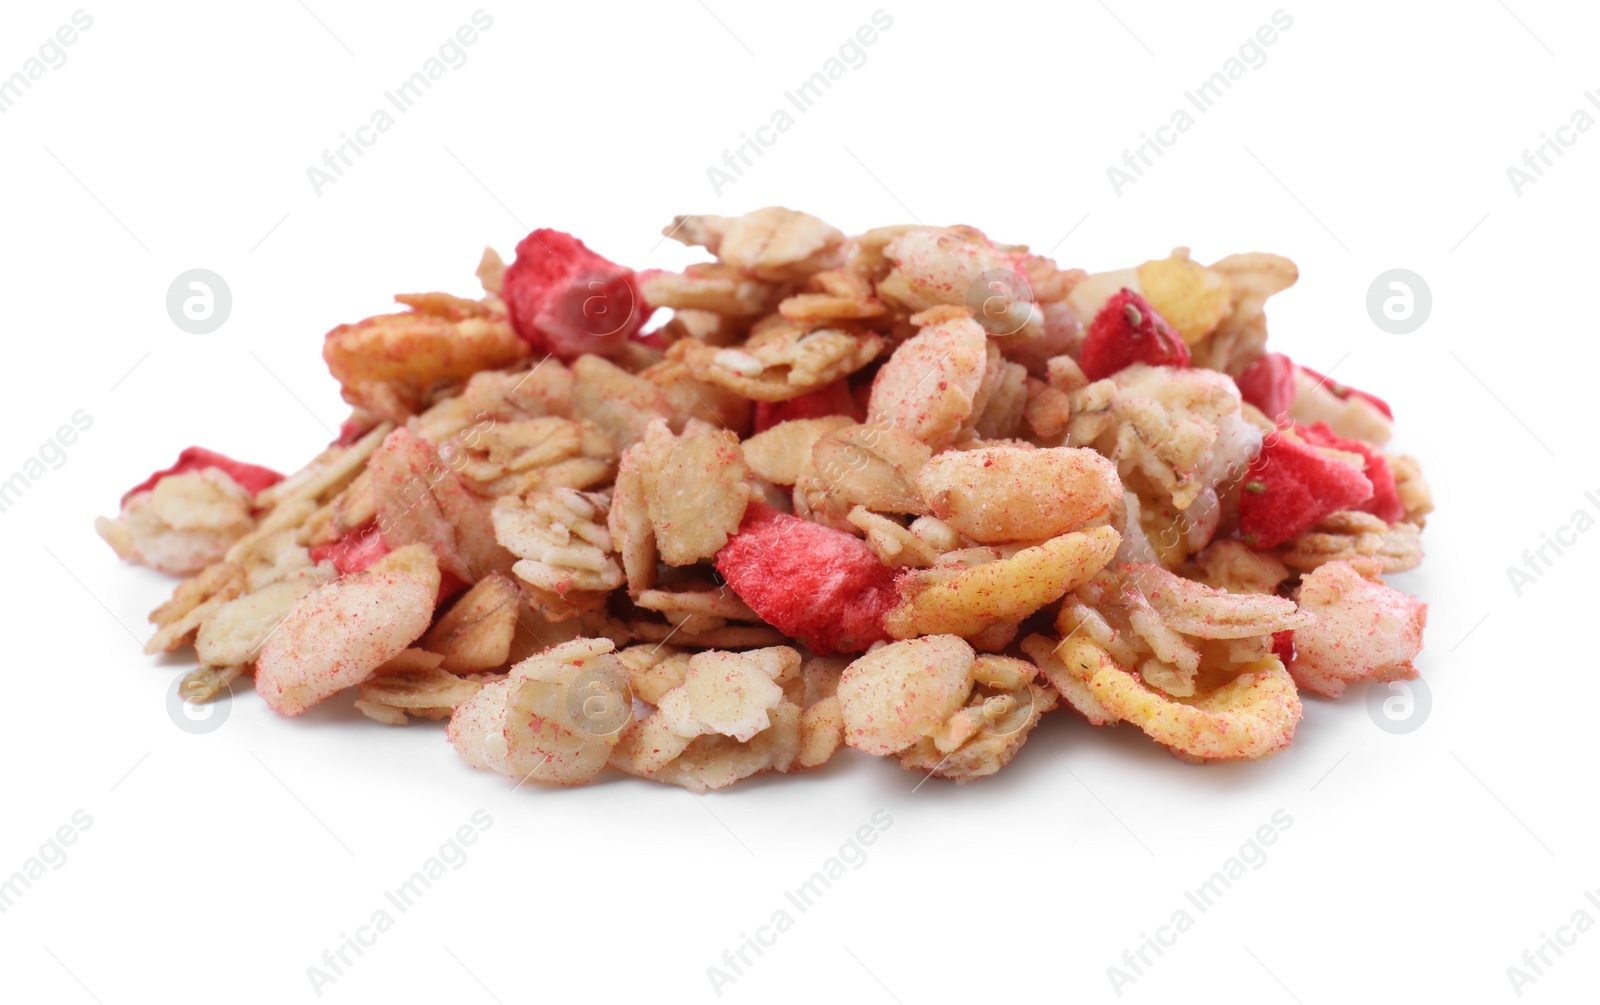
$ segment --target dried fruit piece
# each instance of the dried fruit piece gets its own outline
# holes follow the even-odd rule
[[[313,562],[330,561],[341,575],[349,575],[364,571],[391,551],[382,538],[374,520],[334,540],[311,548],[309,554]]]
[[[1428,605],[1363,575],[1354,563],[1341,561],[1325,564],[1305,578],[1297,596],[1302,609],[1316,616],[1313,623],[1294,631],[1295,660],[1290,668],[1297,684],[1322,695],[1338,698],[1351,683],[1359,681],[1392,681],[1416,678],[1415,659],[1421,652]]]
[[[1239,501],[1239,531],[1245,542],[1254,548],[1269,549],[1288,541],[1336,511],[1353,508],[1372,498],[1373,484],[1359,469],[1321,453],[1308,444],[1284,435],[1270,438],[1246,472]]]
[[[831,416],[847,416],[857,422],[865,418],[865,412],[852,392],[847,380],[841,379],[789,400],[773,402],[760,401],[755,404],[754,432],[759,434],[782,422],[803,419],[819,419]]]
[[[1406,517],[1406,509],[1400,499],[1394,474],[1385,455],[1363,441],[1338,436],[1323,422],[1312,426],[1297,428],[1297,432],[1312,446],[1331,448],[1349,453],[1359,454],[1365,462],[1364,473],[1373,486],[1372,497],[1354,508],[1374,515],[1388,524],[1398,523]]]
[[[1130,289],[1124,288],[1108,299],[1090,324],[1077,360],[1090,380],[1100,380],[1137,363],[1159,366],[1188,367],[1191,356],[1182,337],[1145,299]]]
[[[514,331],[538,353],[551,353],[563,360],[573,360],[583,354],[614,355],[644,326],[650,315],[633,271],[601,257],[572,235],[550,229],[536,229],[517,245],[515,259],[504,271],[501,290]]]
[[[890,572],[858,538],[775,510],[759,501],[750,504],[738,531],[716,555],[715,567],[741,599],[766,621],[820,655],[860,651],[888,637],[882,626],[883,615],[899,600]]]
[[[1280,353],[1266,352],[1237,377],[1237,385],[1244,400],[1262,411],[1269,419],[1280,424],[1287,421],[1296,396],[1296,366],[1289,357]]]

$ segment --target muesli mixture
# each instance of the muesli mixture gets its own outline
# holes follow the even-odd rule
[[[1352,684],[1414,678],[1427,607],[1382,579],[1417,566],[1431,497],[1416,460],[1386,451],[1394,418],[1387,403],[1267,350],[1266,300],[1296,282],[1296,265],[1274,254],[1238,254],[1204,266],[1183,249],[1131,268],[1088,275],[966,227],[888,226],[849,237],[816,217],[775,206],[738,217],[680,216],[665,233],[714,257],[680,272],[628,270],[554,229],[530,233],[509,265],[487,250],[477,270],[484,296],[401,294],[401,310],[332,329],[322,353],[352,412],[337,440],[290,477],[195,447],[130,491],[97,530],[122,558],[185,578],[155,613],[151,654],[192,646],[201,664],[182,683],[186,699],[206,702],[248,674],[268,706],[290,717],[347,690],[365,715],[386,724],[448,719],[448,739],[469,765],[536,782],[582,785],[609,768],[703,792],[763,772],[817,769],[844,745],[958,782],[992,775],[1011,760],[1044,714],[1077,714],[1098,727],[1126,723],[1189,762],[1268,757],[1292,742],[1305,691],[1335,699]]]

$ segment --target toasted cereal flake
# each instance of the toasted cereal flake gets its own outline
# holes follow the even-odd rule
[[[926,511],[926,503],[915,487],[918,475],[931,456],[931,448],[905,430],[890,423],[845,424],[819,437],[810,447],[811,477],[805,485],[816,497],[812,508],[822,510],[825,501],[844,513],[857,504],[875,512],[920,514]]]
[[[151,489],[137,491],[125,498],[120,515],[114,520],[97,518],[96,529],[120,558],[173,575],[190,576],[223,559],[230,547],[252,530],[251,495],[220,468],[208,467],[160,477]]]
[[[632,719],[627,668],[616,658],[610,640],[581,638],[554,647],[512,667],[505,717],[507,763],[513,776],[560,785],[584,784],[602,770],[623,729]]]
[[[689,431],[663,450],[655,470],[645,475],[645,498],[655,538],[655,546],[663,561],[670,565],[688,565],[714,557],[738,528],[751,492],[746,480],[747,469],[737,436],[728,430],[706,430]]]
[[[1126,564],[1118,570],[1172,629],[1198,639],[1240,639],[1257,637],[1304,627],[1311,620],[1296,609],[1292,600],[1262,594],[1229,593],[1183,578],[1153,564]]]
[[[450,719],[447,737],[463,760],[474,767],[510,775],[505,722],[510,681],[503,679],[486,684],[474,695],[456,707]]]
[[[1037,667],[1014,659],[980,655],[972,671],[979,679],[964,707],[951,716],[939,730],[898,754],[903,767],[963,783],[992,775],[1011,761],[1045,712],[1056,708],[1057,693],[1033,682]],[[1000,665],[1015,665],[1014,682],[1006,683],[981,679]]]
[[[1312,571],[1329,562],[1341,561],[1378,560],[1386,574],[1407,571],[1420,566],[1423,556],[1419,527],[1410,523],[1384,524],[1382,520],[1369,514],[1352,510],[1343,510],[1329,515],[1314,527],[1291,540],[1280,554],[1283,562],[1295,570]]]
[[[357,323],[338,326],[326,335],[322,355],[348,403],[397,423],[420,411],[429,390],[441,382],[464,380],[479,371],[514,365],[528,355],[528,348],[504,317],[471,316],[458,320],[418,311],[373,316]]]
[[[983,380],[987,364],[987,343],[984,330],[969,318],[958,317],[925,327],[896,349],[874,378],[869,406],[868,424],[883,428],[901,428],[936,450],[949,444],[974,412],[974,401]]]
[[[1232,284],[1227,275],[1192,261],[1187,248],[1176,248],[1168,258],[1149,261],[1137,268],[1143,295],[1157,312],[1175,327],[1188,345],[1193,346],[1207,338],[1232,310]]]
[[[972,307],[977,311],[976,320],[992,335],[1025,338],[1039,337],[1043,330],[1043,319],[1024,276],[1015,270],[1016,259],[993,245],[983,234],[971,228],[960,227],[931,230],[925,228],[908,231],[888,242],[883,253],[895,267],[876,285],[879,296],[915,312],[948,304]]]
[[[1116,531],[1106,526],[1054,537],[1041,544],[967,568],[939,563],[931,569],[907,571],[900,585],[904,600],[884,620],[890,635],[903,639],[935,633],[972,637],[995,625],[1014,625],[1093,577],[1115,554],[1120,538]]]
[[[511,563],[511,556],[495,540],[488,502],[468,491],[452,470],[441,461],[434,445],[402,427],[390,434],[371,460],[377,502],[377,522],[385,544],[394,548],[415,542],[429,545],[442,568],[468,584],[494,571],[504,571]]]
[[[516,577],[539,589],[565,598],[570,594],[602,594],[623,584],[624,578],[612,552],[612,543],[606,525],[606,500],[601,496],[563,488],[532,493],[526,500],[504,495],[494,504],[493,523],[497,540],[519,559],[511,568]]]
[[[509,659],[523,598],[514,581],[503,574],[495,573],[482,579],[457,600],[437,621],[424,638],[422,648],[439,655],[443,669],[454,674],[478,672],[504,666]]]
[[[1267,757],[1289,745],[1302,711],[1293,680],[1276,656],[1268,656],[1223,685],[1192,698],[1171,698],[1144,683],[1137,675],[1104,656],[1092,659],[1075,655],[1063,663],[1082,680],[1107,712],[1140,728],[1158,742],[1196,761]]]
[[[1121,483],[1113,463],[1091,450],[1071,448],[1030,449],[1008,446],[986,446],[971,450],[946,452],[926,463],[915,483],[931,512],[971,539],[984,543],[1037,540],[1077,529],[1105,513],[1121,495]]]
[[[1302,610],[1315,618],[1310,624],[1297,628],[1294,635],[1296,655],[1290,669],[1298,685],[1328,697],[1339,697],[1352,682],[1363,681],[1392,681],[1416,678],[1415,658],[1421,653],[1428,606],[1408,595],[1363,576],[1352,562],[1336,561],[1322,565],[1304,579],[1297,596]]]
[[[230,666],[201,666],[187,673],[180,683],[178,690],[184,701],[194,704],[199,704],[211,701],[225,690],[231,691],[232,682],[242,676],[247,668],[244,664]]]
[[[799,654],[785,646],[742,653],[704,652],[691,657],[683,687],[694,719],[702,732],[715,732],[745,742],[772,725],[766,712],[785,698],[775,678],[787,670],[792,673],[800,664]]]
[[[632,692],[636,698],[652,705],[659,705],[666,693],[682,685],[688,673],[691,654],[677,648],[660,645],[637,645],[618,651],[618,657],[629,673]]]
[[[1118,718],[1101,704],[1085,681],[1101,660],[1109,661],[1110,657],[1087,640],[1069,638],[1060,642],[1035,634],[1023,639],[1020,646],[1062,698],[1092,724],[1098,726],[1114,724]],[[1075,671],[1068,668],[1067,661],[1092,661],[1089,667],[1080,667]]]
[[[256,689],[274,710],[288,716],[298,715],[331,695],[360,683],[421,636],[431,623],[437,589],[421,578],[403,573],[368,571],[321,587],[300,601],[262,646],[257,664]]]
[[[842,710],[837,696],[829,696],[804,709],[799,721],[800,749],[795,760],[796,767],[806,769],[818,767],[826,763],[843,743],[844,725]]]
[[[619,452],[640,440],[650,422],[657,418],[667,419],[672,415],[671,403],[661,389],[648,380],[627,372],[609,361],[593,356],[582,356],[571,366],[574,377],[573,400],[574,413],[594,425]]]
[[[1194,348],[1193,365],[1218,370],[1235,375],[1240,374],[1261,355],[1267,338],[1264,304],[1268,298],[1292,286],[1298,280],[1298,269],[1292,261],[1281,256],[1263,253],[1243,253],[1229,256],[1213,264],[1211,270],[1225,277],[1231,286],[1231,305],[1228,313],[1220,322],[1212,336]]]
[[[935,731],[965,702],[971,689],[971,670],[976,657],[970,645],[955,635],[930,635],[887,644],[853,661],[841,676],[837,693],[845,726],[845,741],[852,747],[880,756],[899,753]]]
[[[793,485],[799,480],[803,464],[811,455],[813,445],[825,434],[853,424],[848,416],[828,416],[822,418],[790,420],[778,423],[744,441],[742,447],[745,461],[756,474],[777,485]]]
[[[287,579],[266,585],[222,604],[200,623],[195,641],[196,654],[204,665],[214,667],[245,665],[255,662],[266,639],[303,598],[333,578],[316,569],[308,569]]]

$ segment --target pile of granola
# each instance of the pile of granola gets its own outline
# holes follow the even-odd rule
[[[1381,579],[1416,566],[1431,496],[1414,459],[1389,453],[1390,406],[1267,350],[1266,299],[1296,282],[1294,263],[1272,254],[1238,254],[1204,266],[1182,249],[1132,268],[1089,275],[966,227],[891,226],[850,237],[808,214],[770,207],[740,217],[680,216],[665,233],[715,257],[681,272],[627,270],[556,230],[530,233],[509,265],[485,251],[479,300],[432,292],[396,297],[403,309],[329,331],[322,354],[353,410],[337,441],[289,478],[194,447],[131,491],[98,531],[121,557],[185,578],[153,616],[152,653],[193,646],[201,665],[183,683],[188,700],[208,701],[246,674],[271,708],[291,717],[343,691],[374,721],[449,720],[448,739],[470,765],[537,782],[583,785],[608,768],[701,791],[764,772],[816,769],[844,745],[959,782],[992,774],[1011,760],[1042,717],[1064,705],[1099,727],[1126,722],[1190,762],[1261,757],[1289,745],[1304,691],[1335,698],[1353,683],[1414,678],[1427,607]]]

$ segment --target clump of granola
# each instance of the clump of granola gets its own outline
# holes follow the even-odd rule
[[[332,329],[321,350],[352,411],[337,440],[290,477],[195,447],[135,487],[96,529],[122,558],[185,578],[152,617],[151,653],[193,646],[200,665],[183,681],[187,700],[207,701],[247,676],[271,708],[290,717],[344,693],[376,724],[447,720],[446,737],[467,764],[522,781],[580,786],[609,770],[705,792],[763,773],[817,770],[846,747],[961,783],[999,772],[1045,716],[1064,704],[1098,727],[1127,723],[1189,762],[1268,757],[1293,741],[1305,693],[1336,699],[1352,685],[1415,677],[1427,607],[1381,579],[1417,567],[1432,497],[1416,459],[1386,450],[1395,419],[1390,405],[1267,349],[1266,300],[1296,282],[1294,263],[1258,252],[1202,264],[1185,247],[1133,267],[1089,274],[965,227],[889,226],[851,237],[812,215],[772,206],[740,216],[678,216],[665,233],[715,257],[679,272],[632,271],[560,231],[534,230],[509,264],[487,250],[477,270],[484,296],[399,295],[403,309]]]

